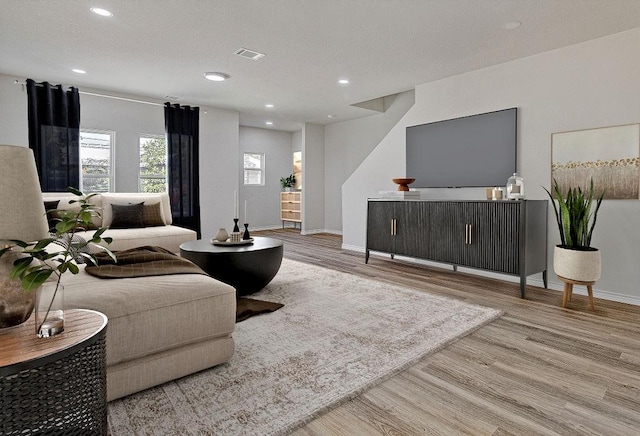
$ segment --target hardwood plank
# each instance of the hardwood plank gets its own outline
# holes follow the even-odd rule
[[[595,298],[595,312],[589,311],[588,297],[574,294],[568,309],[562,309],[562,292],[527,286],[527,299],[520,299],[518,283],[453,271],[449,266],[429,267],[372,253],[368,264],[364,264],[364,254],[341,250],[341,236],[327,234],[301,235],[299,230],[286,229],[252,233],[283,239],[286,258],[403,286],[472,303],[503,310],[504,316],[432,355],[422,359],[410,368],[319,417],[296,431],[295,435],[482,434],[505,435],[540,434],[581,434],[633,435],[640,429],[640,307]]]

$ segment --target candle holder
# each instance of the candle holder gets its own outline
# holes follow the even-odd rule
[[[243,240],[249,240],[251,238],[250,235],[248,228],[249,224],[248,223],[244,223],[244,229],[245,227],[243,238]]]
[[[238,218],[235,218],[233,219],[234,223],[233,232],[240,232],[240,230],[238,224],[239,219]]]

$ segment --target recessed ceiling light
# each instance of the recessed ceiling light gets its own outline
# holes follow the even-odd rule
[[[219,82],[224,81],[230,77],[229,75],[224,73],[218,72],[207,72],[203,74],[205,78],[212,81],[217,81]]]
[[[338,82],[339,84],[346,85],[350,83],[349,80],[345,79],[340,79]]]
[[[512,30],[517,28],[520,27],[521,23],[522,22],[516,21],[506,22],[502,27],[506,30]]]
[[[274,105],[272,104],[265,104],[265,107],[268,108],[274,108]]]
[[[102,8],[93,7],[89,9],[94,13],[101,16],[108,17],[112,17],[113,15],[113,13],[107,10]]]
[[[266,121],[265,124],[268,125],[273,125],[273,122],[271,121]]]
[[[75,69],[72,69],[73,72],[79,74],[86,74],[86,71],[81,69],[73,68]]]
[[[326,116],[330,119],[332,119],[336,116],[332,114],[330,114]]]

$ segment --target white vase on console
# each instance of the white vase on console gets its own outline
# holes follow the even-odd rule
[[[230,237],[229,236],[225,228],[220,228],[214,239],[221,242],[228,241],[226,240]]]

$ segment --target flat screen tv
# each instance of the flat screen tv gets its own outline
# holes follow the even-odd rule
[[[503,110],[414,126],[406,127],[406,177],[416,179],[411,188],[484,187],[502,186],[516,170],[517,153],[517,107]]]

